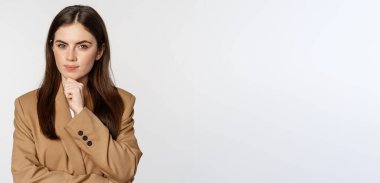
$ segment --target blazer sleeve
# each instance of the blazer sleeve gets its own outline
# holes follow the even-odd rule
[[[111,135],[108,129],[93,112],[86,107],[84,107],[82,111],[74,116],[65,127],[75,142],[98,167],[110,180],[121,183],[133,181],[139,161],[142,155],[134,134],[134,121],[133,116],[134,112],[135,96],[130,94],[129,99],[123,100],[125,103],[125,109],[122,116],[121,127],[117,139],[113,140]]]
[[[21,103],[17,97],[14,103],[15,107],[14,116],[14,126],[13,141],[12,160],[11,167],[14,183],[37,182],[41,183],[64,182],[76,183],[85,182],[87,183],[92,182],[96,182],[103,183],[108,182],[108,179],[102,176],[96,174],[78,175],[72,175],[62,171],[51,171],[46,167],[40,164],[36,154],[36,149],[33,138],[33,135],[30,127],[25,119],[23,109]]]

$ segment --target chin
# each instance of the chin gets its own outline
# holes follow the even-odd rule
[[[79,78],[79,77],[74,75],[68,74],[62,74],[63,77],[67,79],[68,78],[75,79],[73,80],[78,80]]]

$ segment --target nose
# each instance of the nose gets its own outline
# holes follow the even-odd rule
[[[75,48],[71,48],[70,50],[69,48],[66,56],[66,59],[70,61],[76,61],[77,59],[75,51]]]

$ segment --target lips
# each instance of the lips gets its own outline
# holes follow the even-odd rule
[[[80,66],[76,66],[64,65],[64,66],[67,70],[72,71],[78,68]]]

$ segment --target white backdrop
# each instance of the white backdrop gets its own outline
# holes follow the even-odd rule
[[[380,62],[380,5],[379,1],[329,0],[273,0],[269,1],[237,0],[166,0],[94,1],[90,3],[83,1],[52,2],[47,1],[0,1],[1,73],[0,111],[1,131],[1,182],[13,182],[10,169],[12,145],[14,98],[37,87],[41,82],[44,70],[44,40],[53,17],[65,6],[75,4],[87,4],[95,8],[105,20],[110,36],[112,55],[112,66],[116,84],[137,96],[135,108],[135,129],[139,144],[144,154],[140,162],[135,183],[207,183],[214,182],[233,183],[237,182],[278,183],[380,183],[380,96]]]

